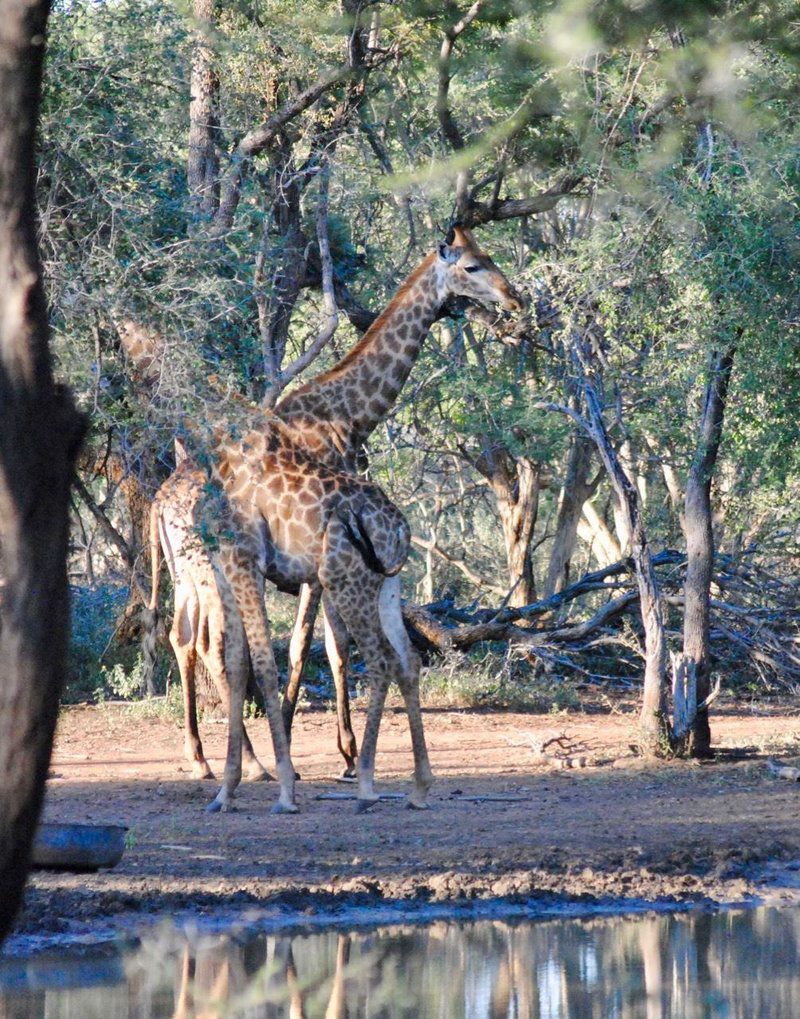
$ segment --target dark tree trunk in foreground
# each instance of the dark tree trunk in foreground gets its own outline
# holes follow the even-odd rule
[[[685,659],[694,664],[697,681],[697,703],[702,703],[710,694],[709,639],[710,592],[714,552],[711,498],[711,484],[721,439],[727,393],[736,348],[732,344],[723,352],[712,352],[701,421],[698,449],[687,480],[685,503],[685,524],[687,548],[687,567],[684,591],[685,601],[683,653]],[[696,714],[689,745],[692,756],[707,756],[711,750],[711,737],[707,708]]]
[[[5,582],[0,618],[0,939],[7,934],[20,903],[47,774],[62,682],[68,631],[68,594],[66,564],[70,478],[84,426],[67,393],[53,384],[48,347],[48,323],[36,242],[34,136],[37,123],[48,0],[0,0],[0,572]]]

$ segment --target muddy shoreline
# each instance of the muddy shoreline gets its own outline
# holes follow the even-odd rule
[[[501,713],[427,712],[425,721],[437,778],[430,812],[408,812],[399,801],[387,801],[357,819],[351,803],[316,799],[338,787],[333,717],[327,712],[306,712],[299,720],[293,751],[300,774],[300,815],[276,819],[268,813],[277,792],[271,782],[243,786],[236,813],[210,816],[202,811],[216,787],[192,779],[179,760],[180,732],[172,721],[133,716],[123,708],[70,709],[62,717],[45,812],[46,820],[126,823],[131,843],[116,870],[88,875],[34,873],[11,949],[128,935],[167,916],[191,923],[259,922],[277,927],[346,925],[359,915],[372,924],[387,916],[405,922],[432,909],[469,917],[484,911],[531,915],[634,911],[704,905],[795,902],[796,860],[800,860],[799,786],[769,776],[766,759],[797,754],[800,717],[785,710],[755,714],[732,710],[716,719],[715,734],[723,752],[715,763],[701,766],[678,762],[649,764],[631,755],[629,744],[634,717],[619,710],[607,715],[538,716]],[[377,766],[383,789],[405,791],[412,764],[403,713],[391,711],[382,730]],[[530,741],[563,732],[565,753],[581,754],[586,766],[570,769],[534,758]],[[203,733],[212,762],[223,757],[224,726],[210,726]],[[267,729],[259,721],[251,726],[257,752],[269,763]]]

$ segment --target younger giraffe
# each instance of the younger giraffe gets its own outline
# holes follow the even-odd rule
[[[319,583],[361,651],[370,675],[371,692],[358,772],[358,810],[365,810],[378,799],[374,791],[374,758],[381,715],[389,682],[397,680],[406,705],[414,752],[415,784],[408,805],[425,809],[432,777],[426,749],[419,702],[419,660],[408,639],[401,616],[399,574],[409,551],[409,528],[403,516],[378,487],[357,477],[316,464],[295,442],[292,430],[274,415],[259,414],[258,427],[237,439],[218,433],[211,461],[211,477],[188,461],[178,469],[184,507],[193,506],[193,517],[182,533],[173,521],[172,543],[190,550],[202,536],[202,546],[214,571],[222,607],[223,656],[228,683],[229,739],[222,787],[209,809],[228,810],[240,777],[244,734],[242,715],[247,674],[246,648],[262,691],[274,748],[280,795],[275,812],[295,812],[293,768],[278,699],[278,679],[263,598],[265,578],[284,590],[297,590],[302,583]]]
[[[206,478],[197,465],[184,454],[176,440],[178,467],[160,487],[151,505],[149,538],[152,572],[149,611],[156,611],[162,555],[166,561],[173,584],[173,619],[169,637],[179,667],[184,705],[184,752],[196,778],[213,779],[214,775],[204,755],[197,724],[195,670],[198,657],[202,661],[218,692],[222,705],[229,710],[229,674],[240,663],[231,660],[231,641],[236,645],[246,643],[238,613],[226,619],[218,589],[218,582],[211,555],[193,523]],[[247,732],[243,730],[243,760],[245,777],[252,781],[266,780],[270,777],[255,756]]]

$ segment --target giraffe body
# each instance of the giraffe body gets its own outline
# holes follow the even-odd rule
[[[466,297],[483,303],[500,304],[506,311],[519,312],[524,302],[490,258],[479,247],[471,232],[456,227],[445,245],[427,256],[404,282],[389,305],[347,355],[331,369],[292,391],[279,402],[274,412],[295,430],[299,441],[316,460],[353,472],[360,447],[392,408],[410,372],[433,322],[439,317],[446,302],[453,296]],[[355,774],[356,745],[350,721],[346,676],[349,640],[327,604],[325,608],[326,647],[337,693],[338,745],[346,763],[345,778]],[[303,589],[289,651],[289,676],[283,703],[284,721],[289,735],[320,599],[319,588]]]

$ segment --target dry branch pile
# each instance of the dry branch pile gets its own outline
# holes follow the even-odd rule
[[[447,599],[422,607],[406,603],[403,614],[419,648],[428,653],[465,649],[484,641],[513,643],[549,669],[570,670],[592,677],[628,682],[638,674],[642,653],[639,604],[632,560],[625,559],[588,574],[552,597],[519,608],[459,608]],[[715,558],[711,608],[711,635],[714,671],[741,680],[757,680],[768,688],[790,688],[800,682],[800,589],[795,581],[783,579],[756,561],[755,549],[736,559],[720,553]],[[679,637],[679,617],[670,618],[670,609],[682,609],[686,559],[684,553],[667,549],[653,556],[670,636]]]

